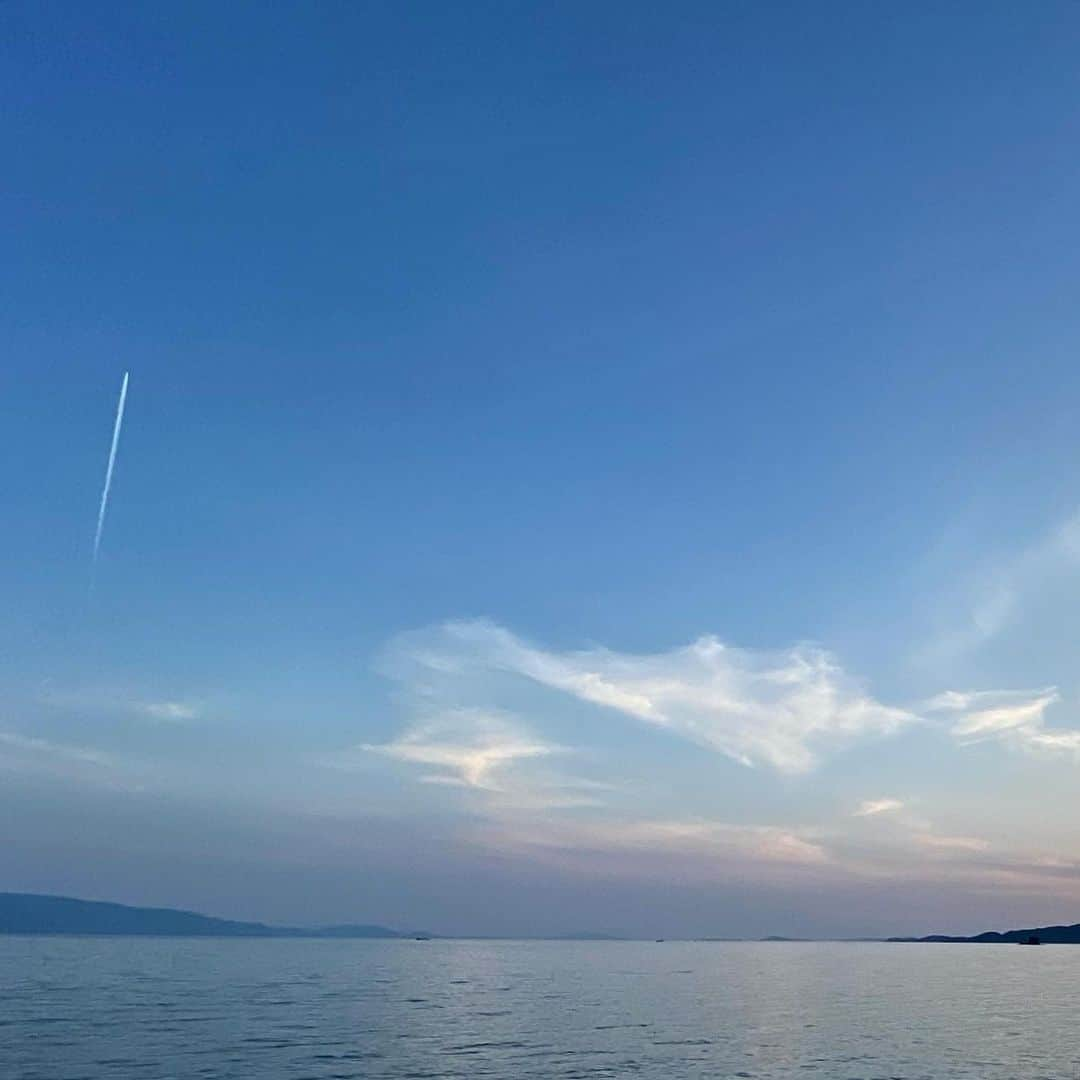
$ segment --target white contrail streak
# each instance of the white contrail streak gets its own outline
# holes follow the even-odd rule
[[[129,373],[125,372],[123,378],[117,410],[104,485],[101,497],[93,550],[93,562],[95,566],[97,561],[114,469],[124,412],[126,396],[128,385]]]

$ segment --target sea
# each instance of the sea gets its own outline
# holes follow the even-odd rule
[[[1080,946],[950,945],[859,943],[416,941],[0,937],[0,1079],[5,1080],[405,1080],[415,1078],[664,1078],[792,1078],[942,1080],[1080,1079]]]

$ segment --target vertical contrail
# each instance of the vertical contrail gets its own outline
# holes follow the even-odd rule
[[[93,550],[93,564],[96,566],[117,452],[120,433],[123,419],[129,375],[126,371],[123,378],[115,420],[112,439],[104,485],[101,497]]]

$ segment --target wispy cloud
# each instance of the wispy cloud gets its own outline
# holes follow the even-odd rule
[[[39,738],[8,731],[0,731],[0,747],[9,752],[0,755],[0,759],[10,764],[34,760],[59,760],[104,767],[111,766],[113,762],[109,755],[93,749],[54,742]]]
[[[323,766],[349,771],[360,766],[363,759],[374,753],[413,766],[426,766],[435,770],[420,773],[419,782],[463,788],[481,798],[481,806],[490,812],[576,808],[599,805],[601,793],[612,790],[609,784],[560,774],[540,765],[540,760],[569,753],[567,748],[537,736],[517,718],[501,710],[462,707],[437,710],[427,709],[395,739],[385,743],[361,743],[318,759]]]
[[[483,672],[514,675],[616,712],[724,754],[745,765],[766,765],[788,774],[812,770],[822,752],[862,737],[892,733],[915,718],[911,712],[876,701],[826,650],[804,645],[772,652],[733,648],[708,635],[682,648],[651,654],[626,654],[603,648],[561,652],[534,647],[497,624],[484,620],[450,622],[436,628],[399,637],[393,651],[396,671],[422,688],[425,679],[472,678]]]
[[[779,883],[811,876],[823,885],[845,882],[947,882],[1035,891],[1050,883],[1073,879],[1080,896],[1080,866],[1074,858],[1004,849],[999,851],[984,837],[935,831],[927,822],[914,822],[894,813],[874,820],[874,835],[853,833],[841,826],[737,823],[704,819],[591,819],[526,816],[483,821],[470,828],[474,845],[505,855],[589,875],[639,880]]]
[[[965,836],[942,835],[927,831],[914,833],[914,839],[916,843],[924,847],[952,852],[962,851],[973,852],[983,852],[989,849],[990,845],[987,840],[980,838]]]
[[[944,874],[1027,889],[1043,875],[1040,859],[1008,852],[1009,835],[952,816],[942,829],[911,809],[923,801],[886,793],[863,799],[838,818],[790,823],[726,821],[722,798],[713,808],[717,817],[690,817],[658,758],[647,803],[630,778],[609,796],[599,783],[552,776],[552,761],[603,762],[616,770],[617,742],[602,759],[594,747],[611,734],[603,715],[623,718],[717,752],[748,766],[762,766],[784,774],[806,773],[826,755],[861,739],[880,738],[911,724],[947,731],[960,744],[992,738],[1020,748],[1080,753],[1080,732],[1046,727],[1045,713],[1058,699],[1057,689],[947,692],[907,708],[881,703],[827,651],[810,646],[768,651],[733,648],[708,635],[677,649],[636,655],[599,647],[568,651],[537,647],[487,619],[447,623],[396,637],[384,656],[384,670],[397,680],[407,719],[401,733],[386,742],[352,746],[327,764],[368,768],[373,753],[409,766],[421,782],[459,788],[470,810],[457,824],[467,845],[588,875],[718,881],[733,873],[764,882],[817,875],[821,881],[943,880]],[[495,706],[513,702],[513,713]]]
[[[926,857],[937,852],[984,852],[990,848],[989,841],[978,837],[953,835],[941,832],[925,817],[911,813],[904,801],[890,797],[862,801],[851,817],[864,820],[857,826],[846,830],[842,825],[832,830],[830,834],[839,851],[848,851],[853,865],[873,865],[875,853],[888,857]],[[864,846],[868,838],[872,838],[870,852]]]
[[[191,721],[199,718],[201,711],[199,707],[193,704],[179,701],[162,701],[160,702],[143,702],[133,703],[133,709],[151,719],[160,721],[177,722]]]
[[[493,791],[504,790],[499,776],[516,761],[548,756],[559,751],[559,747],[541,741],[523,730],[502,714],[476,709],[460,709],[447,712],[411,728],[391,742],[383,744],[361,744],[361,749],[378,753],[406,762],[437,767],[441,771],[421,777],[427,782],[459,784],[463,786]]]
[[[646,822],[617,826],[606,831],[608,841],[624,847],[659,847],[665,850],[682,850],[692,853],[737,854],[771,862],[819,864],[831,858],[825,848],[813,838],[812,830],[767,825],[737,824],[709,821],[692,820]]]
[[[960,584],[945,591],[948,601],[948,629],[934,636],[920,651],[922,659],[944,664],[988,644],[1018,622],[1031,602],[1046,590],[1070,582],[1075,590],[1080,566],[1080,510],[1019,549],[978,565],[972,573],[960,575]]]
[[[1061,698],[1056,686],[1032,690],[948,691],[926,702],[926,711],[956,715],[950,732],[962,744],[996,740],[1018,749],[1080,756],[1080,730],[1067,728],[1047,728],[1045,721],[1045,712]]]
[[[71,689],[59,689],[49,686],[39,693],[38,700],[45,704],[71,713],[96,714],[103,716],[138,718],[150,721],[176,723],[197,720],[203,715],[204,706],[197,701],[180,699],[155,699],[141,696],[136,692],[112,688],[86,687]]]
[[[595,876],[688,881],[726,881],[733,875],[766,878],[826,869],[833,859],[811,830],[771,825],[743,824],[699,819],[623,820],[586,821],[578,819],[531,818],[495,821],[475,827],[474,842],[490,850]]]
[[[893,798],[880,798],[861,802],[858,808],[854,811],[853,816],[858,817],[867,817],[901,810],[905,804],[900,800]]]

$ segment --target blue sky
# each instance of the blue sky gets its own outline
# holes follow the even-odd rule
[[[1075,665],[1080,589],[1077,149],[1080,9],[1065,2],[1038,5],[546,4],[4,5],[2,127],[11,155],[2,192],[0,487],[5,505],[0,571],[0,805],[15,828],[0,887],[199,907],[219,914],[296,921],[364,920],[470,933],[871,934],[1080,919],[1080,686]],[[93,534],[120,380],[132,377],[93,596],[89,595]]]

